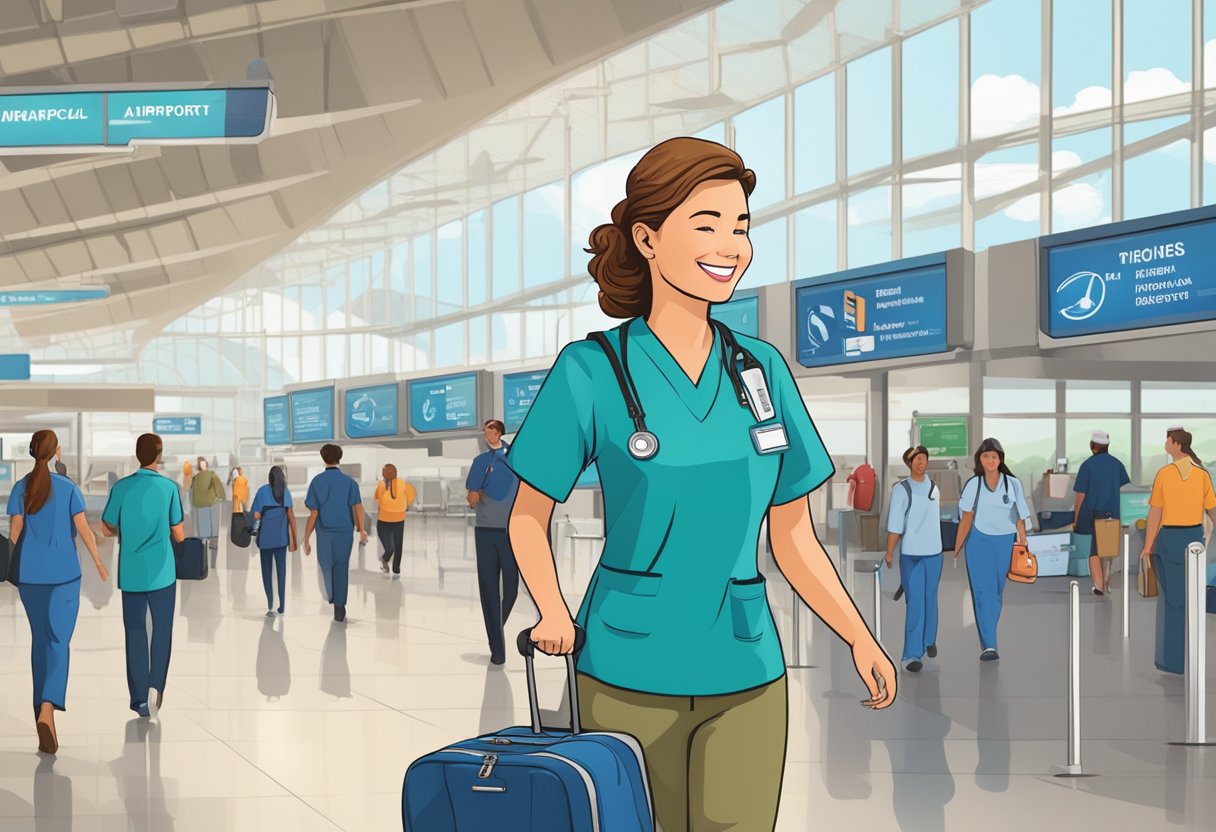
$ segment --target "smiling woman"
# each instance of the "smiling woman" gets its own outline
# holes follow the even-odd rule
[[[846,643],[871,697],[862,704],[875,709],[889,707],[897,691],[894,667],[867,628],[814,533],[807,495],[832,477],[833,466],[782,356],[771,344],[710,323],[709,306],[729,300],[753,259],[748,201],[757,181],[738,154],[714,142],[682,137],[655,146],[629,171],[625,197],[591,234],[589,271],[598,285],[601,310],[625,321],[621,326],[567,346],[548,374],[509,453],[508,464],[521,480],[509,525],[511,548],[541,617],[530,638],[544,653],[573,653],[576,627],[561,593],[548,534],[554,503],[567,500],[581,473],[593,464],[599,473],[606,511],[604,551],[577,618],[586,638],[577,662],[581,724],[590,730],[629,733],[643,745],[660,828],[671,830],[714,828],[772,829],[776,818],[788,731],[784,660],[756,555],[761,525],[767,516],[775,561],[798,593]]]

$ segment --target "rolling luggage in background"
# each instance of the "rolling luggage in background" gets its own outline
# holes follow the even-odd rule
[[[176,576],[178,580],[205,580],[209,574],[209,565],[206,545],[201,538],[189,537],[180,543],[174,542],[174,552],[176,564]]]
[[[252,531],[254,523],[252,515],[242,511],[240,512],[234,510],[231,515],[230,532],[230,542],[239,548],[248,548],[252,540]]]
[[[402,799],[403,826],[406,832],[533,832],[654,832],[653,812],[642,752],[637,740],[626,734],[580,731],[574,656],[566,656],[572,725],[570,732],[541,728],[529,628],[519,636],[519,647],[526,660],[532,728],[517,727],[455,744],[417,759],[406,773]],[[576,629],[576,653],[583,643],[584,632]]]

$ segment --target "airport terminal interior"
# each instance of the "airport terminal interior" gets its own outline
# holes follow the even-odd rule
[[[537,580],[521,582],[496,647],[488,623],[544,551],[519,552],[536,500],[553,499],[547,531],[561,594],[572,614],[584,607],[586,665],[606,669],[610,649],[648,658],[673,624],[661,615],[621,630],[605,620],[658,593],[650,530],[631,525],[632,511],[699,517],[708,530],[762,505],[780,468],[805,484],[797,497],[814,525],[770,536],[778,500],[714,600],[729,644],[704,672],[725,678],[767,661],[789,698],[776,820],[731,812],[749,802],[765,808],[743,778],[718,774],[716,803],[695,789],[663,831],[1216,829],[1216,561],[1206,550],[1216,496],[1179,508],[1186,483],[1212,483],[1190,460],[1216,461],[1216,0],[0,0],[0,830],[654,830],[648,812],[634,825],[604,815],[625,799],[671,814],[656,753],[644,755],[654,793],[623,795],[568,761],[569,802],[533,803],[497,784],[541,762],[442,749],[533,720],[525,661],[515,639],[539,620]],[[700,355],[711,380],[724,379],[685,437],[652,392],[641,391],[660,451],[636,453],[645,418],[632,422],[616,379],[580,399],[577,358],[627,317],[602,304],[592,232],[654,183],[690,174],[642,160],[664,141],[738,156],[755,175],[743,215],[694,269],[704,286],[667,281],[647,235],[622,234],[619,264],[641,262],[647,304],[697,306],[753,353]],[[534,658],[540,720],[555,733],[570,724],[571,702],[562,658]],[[656,313],[626,365],[643,385],[680,373]],[[287,553],[285,588],[263,584],[281,487],[300,543]],[[876,678],[855,667],[857,652],[876,642],[889,657],[889,707],[866,708]],[[919,557],[909,517],[926,517],[941,582],[905,586]],[[542,487],[533,474],[568,457],[579,419],[597,433],[565,483]],[[40,545],[76,548],[81,578],[35,579]],[[683,772],[695,780],[723,756],[773,760],[705,740]],[[620,693],[708,701],[723,691],[616,686]],[[704,262],[751,245],[736,286]],[[147,546],[166,555],[168,589],[137,574]],[[136,441],[159,436],[161,476],[150,486]],[[835,473],[793,472],[813,454],[801,444],[818,436]],[[156,498],[158,544],[140,543],[138,505]],[[48,469],[56,531],[30,506]],[[712,534],[678,563],[721,563]],[[698,467],[718,488],[664,488]],[[729,408],[730,440],[710,432],[709,408]],[[838,578],[854,603],[833,614],[825,594]],[[1127,475],[1099,486],[1092,471],[1116,458]],[[693,192],[691,184],[657,218],[666,228]],[[74,632],[46,593],[79,606]],[[1035,579],[1026,583],[1013,541],[1026,543]],[[937,636],[924,623],[926,596],[936,596]],[[171,658],[158,659],[157,633],[172,631]],[[984,474],[996,439],[1005,474]],[[342,497],[325,446],[339,445]],[[996,541],[995,565],[979,566],[981,543]]]

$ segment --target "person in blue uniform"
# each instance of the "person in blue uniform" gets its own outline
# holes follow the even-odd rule
[[[286,475],[281,467],[273,466],[270,470],[267,484],[260,487],[250,508],[258,525],[256,541],[260,555],[264,589],[267,599],[267,618],[276,615],[273,601],[272,567],[277,570],[277,579],[279,595],[278,614],[283,615],[285,611],[285,588],[287,551],[295,552],[297,548],[297,536],[293,498],[286,484]]]
[[[80,598],[81,570],[74,538],[80,535],[103,582],[109,575],[98,553],[95,538],[87,522],[83,496],[78,487],[65,477],[51,472],[49,466],[57,457],[59,443],[55,432],[44,430],[34,433],[28,449],[35,468],[14,486],[7,504],[13,550],[17,555],[17,583],[31,632],[31,664],[33,680],[33,705],[40,751],[54,755],[59,747],[54,717],[55,710],[65,711],[71,640],[77,620]]]
[[[915,673],[923,668],[923,656],[935,658],[937,654],[936,639],[938,628],[938,592],[942,570],[943,552],[940,516],[940,494],[927,474],[930,453],[923,445],[908,449],[902,456],[911,474],[893,486],[889,504],[888,535],[885,560],[888,568],[893,568],[895,551],[899,551],[899,567],[906,600],[905,638],[902,662],[905,670]]]
[[[580,709],[586,729],[628,732],[643,745],[658,823],[665,832],[717,829],[773,829],[778,808],[788,730],[785,664],[757,559],[760,525],[767,515],[775,562],[803,600],[848,643],[873,709],[888,707],[896,695],[895,667],[872,636],[814,532],[807,496],[834,475],[833,467],[783,357],[771,344],[710,324],[709,306],[729,299],[752,259],[747,200],[756,178],[736,153],[716,143],[682,137],[654,146],[629,173],[625,198],[590,236],[590,273],[599,286],[601,310],[626,322],[598,338],[569,344],[558,356],[507,456],[521,482],[509,523],[512,548],[541,618],[529,637],[546,654],[574,653],[576,626],[559,587],[548,531],[555,502],[565,502],[584,468],[597,464],[606,514],[605,546],[576,619],[586,638],[577,660]]]
[[[1081,464],[1073,488],[1075,493],[1074,528],[1078,534],[1091,536],[1091,550],[1088,554],[1091,578],[1094,584],[1092,591],[1095,596],[1105,596],[1109,591],[1109,577],[1112,560],[1098,557],[1096,537],[1094,537],[1094,519],[1121,519],[1120,490],[1131,481],[1123,463],[1111,454],[1109,433],[1097,430],[1091,434],[1091,456]]]
[[[340,622],[345,620],[349,586],[349,568],[354,532],[358,532],[361,544],[366,544],[368,539],[361,496],[358,483],[339,469],[342,453],[341,447],[333,444],[323,446],[320,453],[327,469],[311,481],[306,497],[306,507],[310,509],[304,540],[305,555],[311,555],[310,540],[315,528],[317,535],[318,561],[329,603],[335,605],[334,620]]]
[[[953,557],[965,556],[978,633],[982,649],[980,661],[999,661],[997,633],[1013,545],[1026,542],[1026,523],[1030,514],[1021,483],[1006,465],[1004,449],[996,439],[988,438],[981,443],[974,456],[974,475],[964,487],[959,503],[962,514]]]

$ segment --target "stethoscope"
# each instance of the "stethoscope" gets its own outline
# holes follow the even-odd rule
[[[628,370],[628,352],[630,319],[620,329],[620,358],[603,332],[591,333],[589,337],[598,343],[607,356],[618,382],[630,419],[634,422],[635,430],[627,441],[627,450],[634,459],[641,461],[653,458],[659,451],[659,441],[656,435],[648,429],[637,389]],[[711,324],[721,337],[723,352],[722,360],[735,392],[739,405],[744,408],[751,407],[740,371],[736,371],[736,362],[742,361],[742,372],[758,371],[765,391],[768,387],[764,379],[762,366],[749,351],[740,346],[727,326],[715,320],[710,320]],[[771,408],[769,402],[764,405]]]

